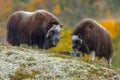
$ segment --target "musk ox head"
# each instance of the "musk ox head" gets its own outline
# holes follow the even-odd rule
[[[62,26],[63,25],[57,24],[53,24],[53,25],[47,32],[45,37],[45,41],[44,44],[43,49],[48,49],[50,47],[55,46],[59,43],[60,39],[60,34]]]
[[[72,35],[72,47],[74,51],[79,50],[81,47],[83,42],[82,38],[82,34],[78,34],[80,35]]]
[[[84,56],[84,53],[90,53],[90,50],[84,39],[84,34],[80,33],[77,35],[72,35],[72,45],[73,51],[77,52],[75,51],[81,51],[83,54]]]

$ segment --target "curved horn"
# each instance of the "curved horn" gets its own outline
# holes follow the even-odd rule
[[[49,35],[49,31],[48,31],[45,37],[47,38]]]
[[[49,37],[49,33],[52,29],[53,31],[56,26],[53,25],[53,27],[49,29],[46,35],[46,38]]]
[[[79,39],[81,45],[83,43],[82,39]]]

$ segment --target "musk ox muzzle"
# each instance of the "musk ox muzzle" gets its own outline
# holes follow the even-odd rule
[[[52,40],[52,43],[55,47],[57,45],[60,40],[60,36],[58,35],[54,35],[51,40]]]

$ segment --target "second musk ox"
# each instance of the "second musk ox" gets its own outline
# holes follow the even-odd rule
[[[8,43],[9,43],[14,46],[18,46],[23,43],[24,44],[28,44],[30,46],[38,45],[39,48],[44,49],[49,49],[49,48],[57,45],[60,39],[60,34],[62,26],[57,18],[51,13],[45,10],[37,10],[34,12],[18,11],[14,13],[8,18],[7,27],[7,39]]]
[[[108,64],[111,64],[111,60],[113,53],[113,48],[111,38],[109,32],[101,25],[94,20],[92,19],[87,18],[85,19],[84,19],[78,24],[73,32],[72,37],[72,47],[75,52],[76,50],[80,51],[84,54],[86,53],[90,54],[90,60],[92,60],[93,61],[95,56],[97,56],[99,60],[103,57],[108,61]]]

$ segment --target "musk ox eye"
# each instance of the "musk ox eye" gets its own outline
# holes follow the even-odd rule
[[[50,37],[54,35],[54,31],[50,31],[49,34]]]
[[[80,33],[78,34],[79,38],[82,38],[84,36],[82,35],[84,34]]]

